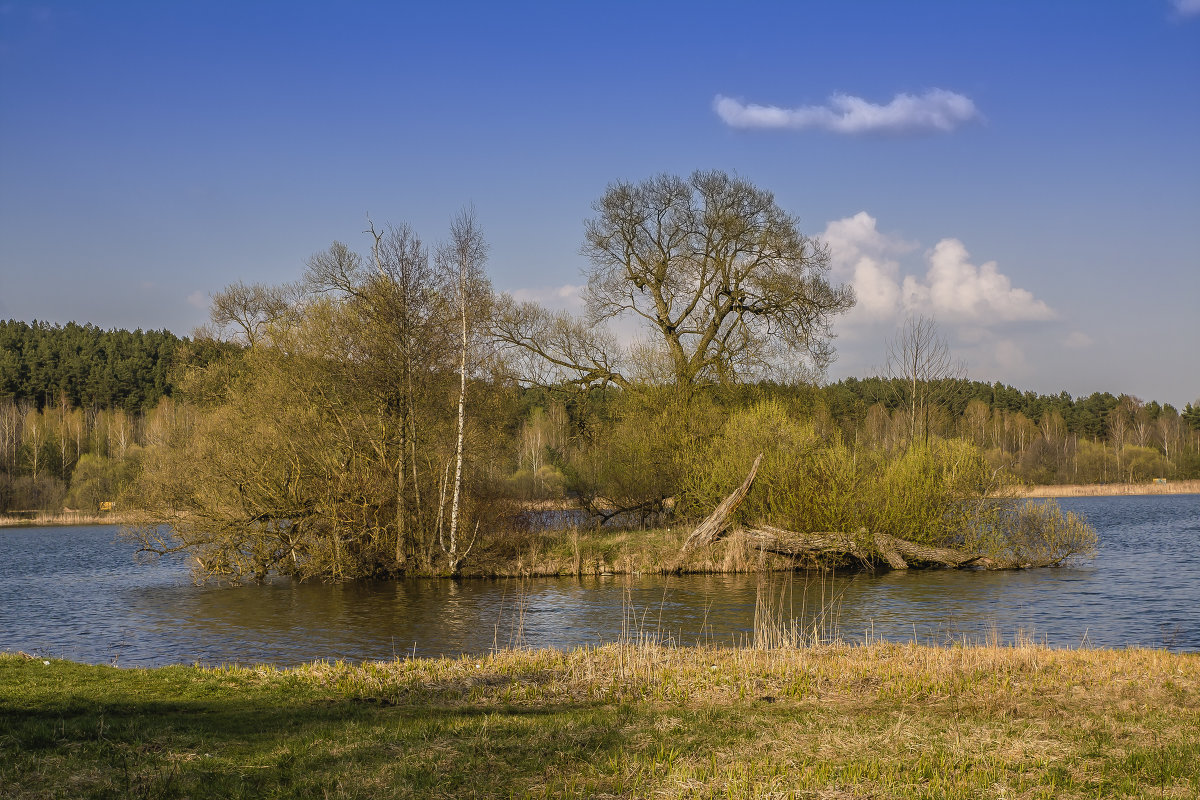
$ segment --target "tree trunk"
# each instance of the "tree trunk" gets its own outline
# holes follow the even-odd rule
[[[683,561],[690,552],[698,547],[709,545],[720,539],[728,530],[730,516],[742,502],[748,493],[759,468],[763,456],[761,452],[755,459],[747,476],[739,487],[723,501],[716,508],[689,536],[683,546],[672,571],[677,572],[681,569]]]
[[[451,562],[451,572],[457,573],[460,561],[457,548],[457,535],[459,523],[462,482],[465,418],[466,380],[468,348],[467,304],[465,286],[461,289],[461,338],[460,391],[457,412],[457,438],[455,456],[456,461],[450,524],[450,547],[447,554]]]

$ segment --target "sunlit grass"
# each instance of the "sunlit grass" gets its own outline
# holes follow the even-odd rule
[[[468,561],[463,570],[464,576],[529,577],[620,574],[661,574],[679,570],[685,573],[743,573],[763,570],[790,571],[796,569],[793,561],[757,550],[737,532],[711,546],[692,551],[680,562],[681,549],[691,530],[690,526],[673,525],[646,529],[583,528],[563,530],[514,531],[484,544],[479,554]]]
[[[293,669],[253,668],[122,670],[13,656],[0,656],[0,796],[19,798],[84,797],[840,797],[1196,797],[1200,792],[1200,656],[1153,650],[1055,650],[1020,640],[944,648],[882,643],[772,648],[677,648],[637,642],[563,652],[508,650],[482,657],[312,664]]]

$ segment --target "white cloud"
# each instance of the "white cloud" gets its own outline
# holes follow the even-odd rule
[[[978,267],[970,263],[968,251],[958,239],[947,238],[940,241],[928,255],[929,267],[923,282],[911,275],[905,277],[901,288],[902,302],[907,310],[931,314],[939,318],[978,322],[1005,322],[1051,319],[1055,314],[1045,303],[1037,299],[1027,290],[1013,287],[1010,278],[999,272],[995,262],[988,262]]]
[[[559,310],[576,310],[582,306],[582,292],[585,287],[581,285],[566,284],[558,287],[535,287],[519,288],[508,292],[517,302],[535,302],[548,308]]]
[[[880,257],[905,253],[915,249],[917,245],[877,230],[877,220],[863,210],[853,216],[830,222],[820,238],[830,246],[835,262],[834,267],[842,266],[861,257]]]
[[[899,267],[897,256],[914,249],[915,245],[879,232],[876,227],[877,221],[864,211],[853,216],[829,223],[820,238],[830,246],[832,272],[838,280],[850,283],[855,289],[857,300],[855,308],[851,313],[853,317],[872,319],[889,318],[894,316],[900,300]]]
[[[970,263],[968,251],[958,239],[944,238],[926,256],[927,266],[924,276],[903,273],[900,257],[916,248],[915,244],[878,231],[876,220],[864,211],[853,216],[829,223],[821,237],[830,247],[832,273],[837,280],[851,282],[859,301],[848,320],[852,323],[890,321],[906,314],[925,314],[946,322],[984,326],[1006,322],[1044,320],[1054,317],[1053,310],[1027,290],[1013,287],[1010,278],[999,271],[995,261],[976,266]]]
[[[202,291],[198,290],[189,294],[186,299],[187,304],[195,308],[203,310],[207,310],[209,306],[209,295]]]
[[[1175,15],[1179,17],[1190,17],[1200,15],[1200,0],[1171,0],[1171,5]]]
[[[803,106],[795,108],[749,104],[721,95],[715,96],[713,109],[728,126],[739,128],[818,129],[836,133],[857,134],[877,132],[896,133],[929,132],[948,132],[981,116],[970,98],[948,90],[932,89],[919,96],[904,93],[898,94],[886,105],[875,104],[861,98],[844,94],[833,94],[826,106]]]
[[[1084,333],[1079,331],[1074,331],[1068,335],[1064,342],[1064,346],[1071,349],[1084,349],[1090,347],[1093,343],[1093,338]]]

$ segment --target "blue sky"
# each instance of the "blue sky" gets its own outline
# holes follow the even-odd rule
[[[907,314],[933,315],[972,377],[1045,392],[1107,390],[1180,405],[1200,397],[1200,1],[1083,2],[509,3],[30,3],[0,1],[0,318],[89,321],[105,327],[169,328],[183,335],[206,319],[207,296],[236,280],[276,283],[298,278],[306,258],[338,238],[366,251],[365,219],[410,223],[434,242],[460,208],[472,203],[492,245],[489,271],[497,288],[571,308],[580,279],[582,223],[609,182],[713,168],[735,172],[772,191],[809,233],[831,243],[838,278],[856,283],[862,303],[835,326],[839,356],[829,376],[866,375],[883,362],[886,341]]]

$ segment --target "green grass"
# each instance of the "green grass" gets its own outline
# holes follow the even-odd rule
[[[1002,798],[1200,797],[1200,655],[1147,650],[1055,650],[1022,643],[942,648],[888,644],[772,649],[675,648],[633,644],[574,651],[506,651],[488,657],[343,664],[318,663],[294,669],[173,667],[140,671],[0,655],[0,798],[474,797],[843,797]]]

